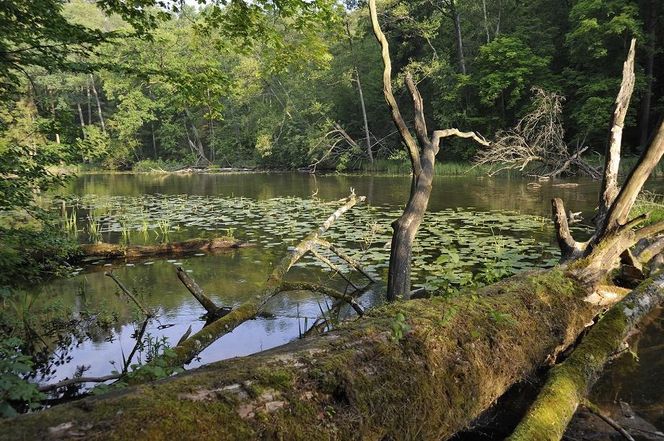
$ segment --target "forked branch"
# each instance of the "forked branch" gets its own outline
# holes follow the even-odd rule
[[[389,44],[385,35],[382,30],[378,21],[376,5],[374,0],[369,0],[371,20],[373,32],[381,47],[381,54],[384,66],[383,73],[383,90],[386,101],[390,109],[392,119],[398,130],[401,138],[406,146],[411,162],[414,175],[419,175],[421,171],[420,153],[417,144],[411,134],[402,116],[392,91],[391,60],[389,53]]]

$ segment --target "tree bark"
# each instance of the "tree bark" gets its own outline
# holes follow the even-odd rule
[[[642,284],[615,306],[594,326],[568,359],[552,369],[546,383],[535,402],[508,440],[514,441],[529,440],[556,441],[561,439],[567,426],[578,406],[585,398],[611,356],[619,350],[622,343],[642,319],[664,301],[664,274]]]
[[[455,36],[457,41],[457,46],[459,62],[460,70],[463,75],[467,74],[465,57],[464,53],[462,31],[461,26],[460,15],[457,9],[454,0],[450,0],[451,12],[453,16],[455,32]]]
[[[204,149],[199,133],[192,116],[188,108],[185,108],[185,112],[187,117],[191,124],[192,133],[194,137],[195,142],[189,141],[191,147],[196,153],[197,157],[196,161],[196,165],[199,165],[201,162],[205,164],[210,164],[210,160],[206,157]]]
[[[483,13],[484,19],[484,24],[486,35],[486,44],[490,43],[490,35],[488,19],[486,3],[486,0],[482,0]]]
[[[658,1],[652,0],[648,4],[648,13],[646,24],[648,35],[648,42],[645,46],[646,56],[646,88],[644,92],[641,104],[639,125],[640,137],[640,144],[641,148],[645,148],[648,143],[650,135],[650,117],[652,97],[652,89],[654,78],[654,65],[657,40],[656,30],[658,7]]]
[[[391,78],[391,61],[389,53],[389,44],[379,24],[375,0],[370,0],[369,5],[373,32],[380,46],[383,64],[383,90],[385,99],[390,109],[392,118],[410,157],[412,172],[410,195],[404,212],[392,225],[394,232],[392,237],[388,275],[387,296],[388,300],[394,300],[399,297],[409,298],[411,290],[411,263],[413,242],[426,210],[431,193],[435,167],[435,161],[441,139],[450,136],[468,138],[484,145],[489,145],[484,139],[472,132],[461,132],[457,129],[435,130],[430,139],[427,132],[426,119],[424,113],[424,103],[417,87],[409,72],[406,76],[405,81],[413,102],[415,114],[415,131],[418,142],[413,138],[402,116],[392,91]]]
[[[179,265],[176,269],[177,276],[194,297],[204,308],[207,312],[208,316],[217,318],[231,311],[229,309],[218,307],[210,298],[206,296],[202,289]]]
[[[598,214],[595,219],[597,226],[602,226],[608,211],[619,191],[618,182],[618,177],[622,137],[624,123],[634,88],[635,80],[634,68],[636,39],[632,39],[628,56],[623,67],[623,77],[620,89],[615,102],[612,120],[610,128],[610,135],[605,154],[606,159],[603,176],[601,197],[600,197]]]
[[[373,155],[370,134],[364,98],[363,91],[358,70],[359,69],[355,68],[355,72],[356,82],[358,89],[364,126],[366,147],[367,155],[371,164],[373,164]]]
[[[92,125],[92,116],[91,99],[90,86],[90,82],[88,81],[86,85],[87,106],[88,125]]]
[[[80,124],[82,132],[83,139],[85,139],[86,135],[85,132],[85,121],[84,121],[82,109],[80,103],[77,103],[77,107],[79,116]]]

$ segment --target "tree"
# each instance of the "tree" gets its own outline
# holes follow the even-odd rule
[[[453,136],[472,139],[482,144],[488,144],[485,140],[473,132],[461,132],[457,129],[436,130],[429,138],[424,112],[424,102],[410,73],[406,74],[405,81],[413,101],[415,112],[415,126],[418,143],[413,138],[404,120],[392,91],[391,64],[388,42],[379,25],[375,0],[370,0],[369,5],[373,31],[380,45],[384,67],[383,74],[383,88],[385,99],[390,109],[392,118],[406,147],[411,162],[412,172],[410,196],[403,214],[392,225],[394,232],[392,237],[388,277],[387,298],[394,301],[397,297],[409,298],[411,289],[411,271],[412,249],[414,239],[427,207],[432,188],[435,160],[442,139]]]

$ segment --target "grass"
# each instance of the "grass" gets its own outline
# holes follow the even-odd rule
[[[639,156],[626,156],[621,158],[620,162],[619,173],[622,176],[627,176],[639,159]],[[604,156],[598,155],[584,155],[584,159],[591,165],[595,167],[602,168],[604,164]],[[651,177],[664,177],[664,163],[660,161],[653,170]]]
[[[650,213],[650,216],[644,225],[653,224],[659,222],[664,221],[664,196],[650,191],[642,191],[632,209],[629,217],[633,218],[645,213]]]
[[[482,176],[488,174],[489,168],[485,166],[476,166],[469,162],[437,162],[435,165],[435,176]],[[408,175],[411,171],[411,166],[409,162],[404,160],[376,159],[373,164],[363,163],[360,170],[367,173],[381,173],[393,175]]]

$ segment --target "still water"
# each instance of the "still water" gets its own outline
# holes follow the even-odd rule
[[[348,195],[352,187],[358,195],[367,195],[367,204],[354,208],[334,225],[326,236],[362,262],[376,277],[384,279],[389,251],[390,222],[397,216],[408,195],[409,178],[344,175],[316,176],[291,173],[264,174],[88,174],[77,177],[54,197],[53,208],[75,214],[79,241],[90,241],[93,230],[98,230],[96,238],[111,242],[150,243],[230,234],[254,246],[229,252],[134,262],[89,261],[72,271],[72,276],[35,287],[32,294],[41,299],[56,299],[82,316],[91,311],[112,317],[114,325],[105,331],[93,330],[53,355],[54,364],[36,381],[48,384],[73,375],[82,366],[88,376],[104,375],[120,367],[135,344],[135,335],[144,323],[136,307],[118,295],[116,285],[101,271],[111,269],[159,317],[147,323],[145,334],[151,342],[167,340],[173,346],[190,327],[194,333],[203,326],[203,310],[178,280],[174,268],[181,265],[218,305],[237,306],[261,288],[275,262],[292,246],[336,209],[335,201]],[[415,282],[428,288],[449,291],[466,285],[473,273],[481,273],[487,282],[507,271],[554,265],[557,255],[550,219],[550,199],[562,196],[568,209],[582,213],[586,220],[575,226],[576,234],[583,235],[596,202],[598,182],[588,181],[534,183],[524,179],[461,177],[437,177],[427,215],[414,252]],[[247,322],[205,350],[189,367],[264,350],[297,338],[330,306],[330,301],[305,291],[278,295],[264,308],[268,316]],[[651,411],[664,395],[664,383],[660,380],[649,381],[648,387],[629,387],[629,398],[637,413],[648,404],[649,419],[664,427],[663,411]],[[343,291],[348,284],[315,260],[306,258],[291,271],[289,279],[328,283]],[[643,363],[626,370],[610,369],[602,381],[601,400],[610,400],[606,384],[627,384],[619,375],[637,379],[654,373]],[[642,340],[641,350],[664,344],[663,334],[652,331],[661,321],[655,320]],[[359,302],[368,307],[381,301],[381,284],[362,295]],[[650,182],[649,189],[662,192],[664,181]],[[362,276],[353,276],[354,283],[361,284]]]

